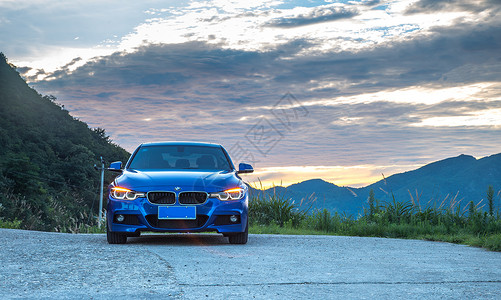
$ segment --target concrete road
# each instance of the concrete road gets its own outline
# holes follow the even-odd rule
[[[408,240],[352,237],[314,236],[252,235],[247,245],[229,245],[223,236],[200,234],[170,235],[151,235],[138,238],[130,238],[127,245],[107,245],[105,235],[77,235],[0,229],[0,299],[32,298],[103,299],[288,299],[437,299],[501,299],[501,253],[453,244]]]

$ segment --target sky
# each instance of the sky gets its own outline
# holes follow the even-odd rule
[[[142,142],[176,140],[218,142],[229,151],[235,163],[246,162],[254,165],[255,173],[245,178],[257,186],[286,185],[314,178],[321,178],[341,186],[365,186],[389,175],[414,169],[431,162],[466,153],[479,158],[501,152],[501,0],[469,1],[398,0],[394,1],[291,1],[269,0],[239,1],[222,0],[206,1],[160,1],[34,0],[28,1],[0,0],[0,49],[31,86],[43,94],[52,94],[74,116],[94,127],[104,128],[113,141],[131,152]]]

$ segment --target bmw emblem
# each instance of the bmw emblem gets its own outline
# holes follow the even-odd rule
[[[177,186],[173,189],[175,189],[175,191],[180,191],[181,189],[181,187]]]

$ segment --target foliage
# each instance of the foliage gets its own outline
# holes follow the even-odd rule
[[[368,200],[369,204],[369,212],[368,216],[371,220],[373,218],[375,213],[376,213],[376,206],[377,204],[375,198],[374,190],[370,188]]]
[[[6,59],[4,55],[0,53],[0,145],[0,204],[2,208],[0,215],[1,222],[11,227],[39,230],[78,232],[86,231],[87,226],[96,225],[94,216],[98,213],[97,196],[99,192],[99,173],[93,167],[102,155],[108,161],[120,160],[125,161],[129,155],[125,150],[112,143],[102,128],[90,129],[87,124],[72,117],[64,107],[57,103],[54,96],[43,96],[28,86]],[[111,181],[113,174],[108,174],[106,180]]]
[[[266,198],[262,193],[254,197],[249,203],[249,219],[252,224],[263,224],[267,225],[274,224],[283,227],[286,223],[290,223],[293,227],[297,227],[299,224],[305,217],[307,211],[298,209],[292,201],[275,192]]]
[[[489,213],[490,216],[493,216],[494,210],[494,189],[492,185],[489,185],[487,192],[487,198]]]
[[[336,212],[332,214],[327,209],[310,211],[301,210],[286,198],[273,195],[267,199],[263,196],[252,198],[249,202],[251,233],[314,234],[324,234],[397,238],[408,238],[445,241],[483,247],[496,251],[501,251],[501,216],[499,211],[492,214],[482,211],[478,204],[469,203],[467,212],[459,205],[455,198],[451,199],[450,206],[436,205],[421,209],[418,198],[411,198],[412,202],[401,202],[394,199],[390,202],[381,203],[376,199],[368,199],[369,209],[365,208],[362,215],[356,219],[351,216],[341,215]]]

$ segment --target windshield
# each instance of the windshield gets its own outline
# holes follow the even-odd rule
[[[143,146],[137,151],[128,167],[129,169],[142,170],[204,170],[224,170],[231,171],[230,164],[221,147],[195,146],[171,145],[156,145],[154,146]]]

